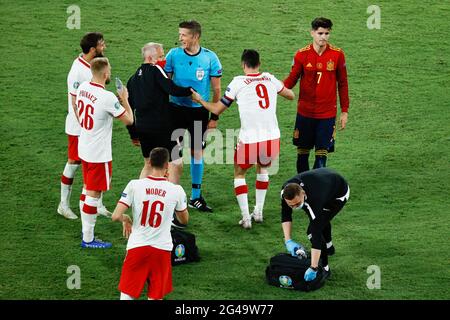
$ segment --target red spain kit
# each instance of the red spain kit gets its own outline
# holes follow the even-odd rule
[[[312,44],[311,44],[297,51],[295,55],[292,68],[288,77],[284,80],[284,84],[287,88],[292,89],[300,78],[300,87],[297,111],[300,115],[311,118],[319,119],[323,119],[336,117],[337,109],[337,96],[336,92],[338,88],[341,110],[343,112],[348,112],[349,103],[347,73],[344,53],[341,49],[328,44],[324,52],[320,55],[315,51]]]

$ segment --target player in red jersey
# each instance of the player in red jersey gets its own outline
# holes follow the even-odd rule
[[[297,115],[293,139],[293,144],[298,147],[297,169],[298,173],[309,170],[309,154],[311,149],[315,148],[315,159],[314,168],[325,167],[328,153],[334,151],[334,140],[336,124],[337,104],[337,97],[336,92],[338,88],[341,111],[339,122],[341,130],[345,128],[348,117],[349,100],[346,64],[343,51],[339,48],[332,46],[328,42],[332,26],[331,20],[321,17],[313,20],[311,24],[312,28],[311,33],[314,42],[296,52],[290,74],[284,81],[285,87],[292,89],[300,78],[300,89],[298,102]]]

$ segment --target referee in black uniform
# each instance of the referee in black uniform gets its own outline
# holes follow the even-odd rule
[[[140,145],[144,159],[144,167],[141,172],[140,178],[148,176],[150,172],[149,154],[154,147],[163,147],[168,149],[170,153],[169,173],[173,166],[172,161],[181,161],[180,149],[176,142],[171,139],[173,126],[171,122],[169,102],[169,95],[180,96],[191,96],[190,87],[180,87],[174,84],[163,69],[164,65],[164,54],[163,45],[156,43],[147,43],[142,49],[143,63],[129,80],[127,86],[129,93],[129,102],[135,116],[135,121],[133,126],[128,127],[129,132],[134,144],[138,146]],[[171,181],[177,184],[178,181]]]
[[[328,255],[334,254],[334,247],[332,243],[331,230],[331,226],[330,222],[334,217],[344,206],[349,199],[350,191],[349,185],[343,177],[331,169],[325,168],[321,168],[304,172],[295,176],[286,182],[283,186],[281,194],[281,218],[282,226],[286,248],[292,255],[296,255],[304,249],[301,245],[292,240],[291,236],[292,220],[292,210],[304,210],[310,221],[307,231],[308,238],[310,239],[312,245],[311,254],[311,265],[305,274],[305,280],[310,281],[314,280],[317,274],[319,259],[322,258],[322,265],[324,268],[324,276],[327,277],[331,274],[328,264]]]

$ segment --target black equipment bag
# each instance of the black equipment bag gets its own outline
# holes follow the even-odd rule
[[[173,247],[171,255],[172,266],[186,263],[199,261],[200,259],[198,251],[198,247],[196,245],[196,239],[194,234],[174,228],[172,228],[171,233],[173,243]]]
[[[278,287],[303,291],[312,291],[320,288],[325,284],[325,279],[323,276],[323,270],[320,264],[316,279],[308,282],[304,281],[304,275],[306,271],[310,266],[310,258],[305,259],[301,259],[297,257],[294,257],[287,253],[280,253],[271,258],[269,265],[266,269],[266,279],[269,284]]]

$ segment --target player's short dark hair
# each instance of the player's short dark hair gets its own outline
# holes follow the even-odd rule
[[[183,28],[188,29],[194,34],[197,34],[200,38],[201,34],[201,27],[200,23],[195,20],[190,20],[188,21],[184,21],[179,24],[179,28]]]
[[[315,18],[311,23],[312,30],[316,30],[320,28],[320,27],[331,30],[333,24],[331,20],[323,17],[317,17],[319,18]]]
[[[103,34],[99,32],[89,32],[91,33],[86,33],[83,37],[80,42],[80,45],[84,54],[90,53],[89,52],[91,47],[96,48],[98,44],[98,42],[104,39]]]
[[[166,148],[158,147],[153,149],[150,153],[150,165],[155,168],[159,169],[163,169],[165,165],[165,164],[169,162],[169,152]]]
[[[247,67],[251,68],[255,68],[259,66],[260,64],[260,58],[259,54],[256,50],[250,49],[244,49],[244,50],[241,57],[241,62],[243,62]]]
[[[289,183],[283,188],[283,192],[282,194],[283,198],[287,200],[291,200],[293,199],[301,193],[302,189],[300,185],[296,183]]]

